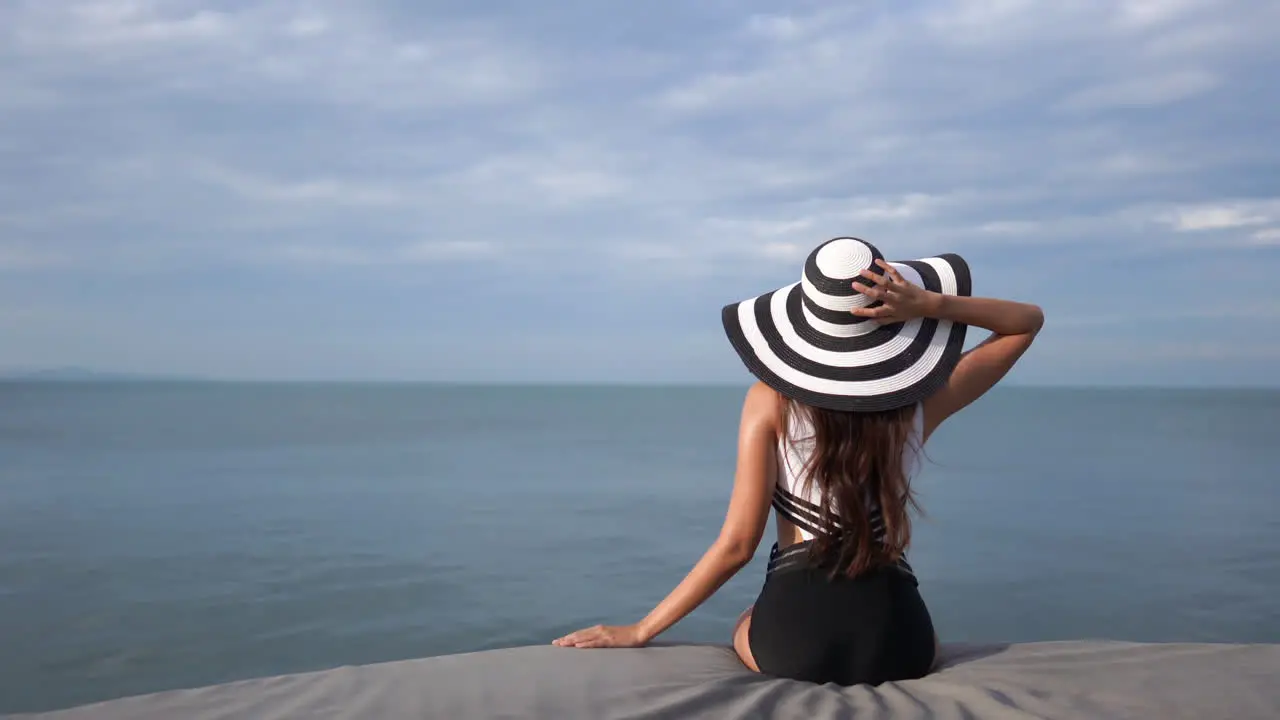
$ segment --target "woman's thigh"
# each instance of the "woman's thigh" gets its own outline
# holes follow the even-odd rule
[[[754,606],[750,606],[740,615],[733,632],[733,646],[739,657],[746,667],[755,672],[760,672],[751,651],[749,640],[750,628]]]

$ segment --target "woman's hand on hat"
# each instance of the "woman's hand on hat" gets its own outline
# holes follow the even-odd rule
[[[869,269],[861,270],[860,275],[872,284],[868,285],[858,282],[854,283],[852,287],[881,304],[872,307],[854,308],[850,312],[859,317],[872,319],[881,325],[904,322],[929,315],[935,309],[938,299],[937,295],[908,281],[888,262],[879,258],[875,263],[885,272],[878,274]]]

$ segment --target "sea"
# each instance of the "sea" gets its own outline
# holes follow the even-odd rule
[[[0,713],[49,710],[124,696],[340,666],[543,643],[583,625],[635,622],[679,582],[719,532],[733,480],[737,423],[746,387],[534,386],[166,382],[11,382],[0,385]],[[925,513],[917,519],[910,557],[943,642],[1006,642],[1076,639],[1280,643],[1280,390],[998,388],[941,427],[927,446],[929,460],[915,483]],[[759,592],[773,522],[753,562],[659,641],[727,643],[734,620]]]

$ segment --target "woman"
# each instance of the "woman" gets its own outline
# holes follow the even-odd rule
[[[554,640],[558,646],[581,648],[642,646],[700,605],[753,557],[773,507],[778,528],[762,590],[734,627],[733,646],[747,668],[774,676],[847,685],[918,678],[928,673],[937,661],[938,639],[905,553],[911,538],[909,509],[915,502],[910,483],[925,442],[941,423],[992,388],[1028,349],[1044,320],[1039,307],[1011,301],[972,297],[968,264],[954,253],[915,261],[886,262],[875,247],[857,238],[835,238],[820,245],[807,257],[801,281],[725,308],[721,316],[727,335],[745,365],[759,380],[748,392],[741,415],[737,472],[721,534],[682,582],[639,623],[623,626],[595,626]],[[970,351],[962,351],[968,325],[986,328],[992,334]]]

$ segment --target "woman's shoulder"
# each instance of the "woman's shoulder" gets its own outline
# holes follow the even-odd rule
[[[746,405],[754,409],[768,411],[776,411],[785,403],[785,399],[779,392],[762,381],[757,380],[747,390],[745,401]]]
[[[756,380],[748,389],[746,395],[746,402],[749,403],[774,405],[780,404],[783,400],[781,394],[762,381]]]
[[[756,381],[748,390],[744,399],[743,408],[743,419],[744,423],[749,421],[753,424],[767,424],[772,427],[776,428],[778,419],[785,400],[778,392],[768,385],[761,381]]]

